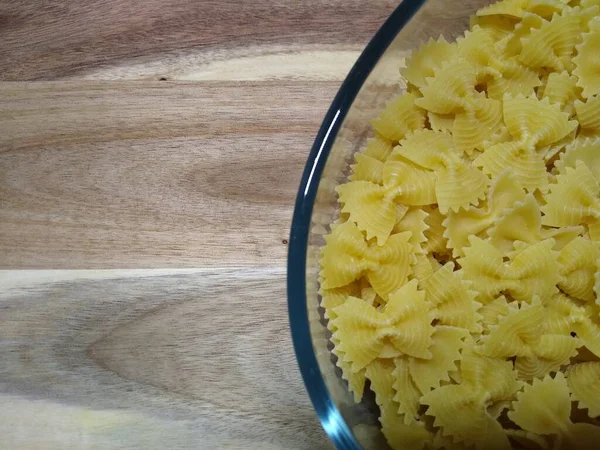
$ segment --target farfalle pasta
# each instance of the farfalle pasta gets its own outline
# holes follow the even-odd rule
[[[358,403],[369,388],[375,395],[383,435],[393,449],[421,449],[600,448],[600,112],[600,2],[593,0],[504,0],[485,7],[471,18],[471,27],[455,42],[432,38],[409,56],[399,72],[406,82],[406,92],[390,100],[373,124],[373,135],[355,156],[346,181],[336,188],[340,208],[321,253],[320,294],[336,363]]]

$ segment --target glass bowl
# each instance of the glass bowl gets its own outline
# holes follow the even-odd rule
[[[339,210],[336,200],[335,187],[346,179],[353,156],[373,134],[370,122],[383,108],[388,100],[405,88],[399,70],[408,54],[430,38],[436,39],[441,35],[452,42],[469,28],[469,17],[491,0],[404,0],[382,26],[364,50],[340,88],[320,127],[305,167],[296,201],[289,243],[288,266],[288,303],[291,331],[298,363],[308,392],[323,427],[337,449],[386,448],[385,440],[379,430],[377,407],[367,393],[361,404],[356,404],[335,364],[335,356],[331,354],[330,334],[327,328],[318,292],[319,254],[330,225],[337,217]]]

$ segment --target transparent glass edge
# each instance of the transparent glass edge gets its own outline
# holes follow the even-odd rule
[[[404,0],[393,12],[377,32],[363,51],[339,89],[325,117],[312,146],[302,177],[295,205],[290,234],[288,253],[287,279],[288,312],[293,344],[298,364],[308,393],[323,428],[338,450],[362,450],[333,401],[320,371],[310,335],[306,293],[306,263],[308,236],[314,202],[320,179],[333,143],[344,119],[355,98],[372,70],[390,44],[406,23],[410,20],[426,0]]]

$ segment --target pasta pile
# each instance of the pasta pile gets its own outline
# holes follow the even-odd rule
[[[357,403],[362,399],[367,380],[379,407],[382,431],[392,448],[404,450],[438,448],[508,449],[513,448],[551,449],[600,448],[600,76],[600,23],[599,0],[504,0],[481,9],[472,19],[470,30],[455,42],[431,39],[412,54],[401,73],[407,82],[406,92],[391,101],[373,123],[375,135],[357,155],[348,181],[337,188],[342,216],[332,226],[321,255],[320,292],[338,365]]]

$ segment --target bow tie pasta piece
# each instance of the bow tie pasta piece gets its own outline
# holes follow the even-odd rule
[[[570,411],[571,407],[568,386],[563,374],[558,372],[553,379],[548,375],[542,380],[534,379],[532,385],[525,385],[524,391],[517,393],[517,398],[508,414],[508,418],[525,430],[541,435],[562,433],[570,426]]]
[[[538,189],[542,192],[548,191],[548,177],[543,157],[537,154],[533,149],[524,147],[521,142],[510,141],[493,145],[488,148],[474,160],[474,165],[482,168],[483,172],[494,178],[508,168],[527,191],[532,192]]]
[[[490,327],[489,333],[481,338],[478,351],[486,355],[507,358],[516,356],[515,369],[519,372],[519,379],[532,379],[536,377],[542,377],[548,373],[558,370],[562,366],[569,363],[571,357],[575,356],[577,348],[581,346],[579,340],[569,335],[544,334],[543,320],[545,309],[538,303],[533,305],[522,304],[519,309],[510,309],[507,315],[501,318],[498,324]]]
[[[497,402],[503,402],[513,399],[515,394],[522,386],[522,382],[518,381],[518,375],[510,361],[506,361],[499,359],[480,355],[471,351],[463,351],[463,358],[461,362],[461,384],[469,386],[485,398],[488,404],[492,405]]]
[[[549,194],[545,195],[546,205],[541,207],[543,213],[542,224],[547,226],[558,227],[573,226],[588,223],[593,223],[600,218],[600,188],[598,182],[588,167],[581,161],[577,161],[574,169],[567,166],[564,174],[558,175],[556,184],[551,185]]]
[[[484,83],[489,97],[500,100],[505,92],[513,95],[522,94],[528,95],[533,94],[535,87],[541,85],[540,77],[536,72],[524,66],[514,59],[505,59],[497,49],[494,31],[488,28],[482,28],[476,25],[471,31],[467,31],[464,37],[457,40],[458,56],[473,64],[477,74],[478,83]]]
[[[558,0],[503,0],[494,3],[481,9],[477,12],[477,16],[502,15],[511,16],[517,18],[522,18],[528,12],[547,18],[551,17],[553,13],[562,11],[566,6],[566,2]]]
[[[571,146],[567,147],[566,151],[560,155],[560,159],[556,161],[555,166],[560,174],[565,174],[567,167],[575,168],[577,161],[583,162],[592,173],[598,182],[600,182],[600,138],[591,139],[587,138],[582,140],[575,141]]]
[[[563,294],[557,294],[544,300],[544,307],[545,311],[544,316],[545,330],[549,333],[567,335],[574,332],[586,349],[600,358],[600,327],[598,323],[600,320],[594,323],[593,314],[593,310],[588,306],[584,308],[576,305],[573,301]]]
[[[581,129],[580,131],[580,135],[587,136],[597,136],[600,132],[600,95],[593,95],[584,102],[576,100],[574,104],[574,108],[576,113],[576,118],[579,123]]]
[[[435,417],[434,426],[442,428],[442,436],[451,436],[454,442],[473,446],[477,449],[490,449],[509,450],[511,447],[507,437],[500,423],[486,411],[484,400],[478,392],[472,390],[468,385],[447,385],[425,394],[421,399],[421,403],[430,406],[425,414]]]
[[[375,394],[375,399],[380,411],[380,422],[382,426],[382,431],[392,449],[397,450],[421,450],[433,441],[433,434],[426,429],[425,425],[421,422],[406,420],[405,416],[398,413],[398,404],[392,400],[394,395],[394,365],[392,361],[386,360],[374,360],[366,369],[366,375],[371,383],[371,388]]]
[[[515,27],[518,23],[517,19],[508,16],[496,15],[472,15],[470,18],[470,25],[469,29],[472,30],[477,26],[489,30],[492,34],[495,41],[499,41],[501,40],[514,31]]]
[[[450,209],[457,211],[461,208],[465,208],[472,204],[477,204],[479,200],[484,198],[490,180],[455,151],[453,140],[449,134],[428,130],[423,130],[412,134],[402,141],[399,146],[394,149],[394,153],[408,160],[417,165],[431,170],[435,173],[436,181],[435,189],[440,213],[445,214]]]
[[[579,449],[590,450],[595,449],[600,441],[600,427],[585,423],[573,424],[570,419],[571,401],[569,394],[569,388],[563,374],[559,372],[552,378],[548,375],[542,380],[534,379],[532,385],[526,385],[523,391],[517,395],[517,400],[513,404],[513,410],[508,413],[508,417],[519,426],[525,430],[544,435],[557,435],[559,443],[556,448],[571,450]]]
[[[493,183],[489,190],[487,197],[487,207],[472,207],[466,210],[462,210],[455,213],[450,211],[442,224],[446,229],[444,235],[448,240],[448,247],[452,249],[454,258],[464,256],[464,248],[469,245],[468,238],[473,235],[485,238],[485,232],[500,216],[505,209],[510,207],[516,202],[521,201],[526,197],[522,187],[509,171],[504,171]]]
[[[600,89],[600,61],[598,61],[598,55],[600,51],[600,19],[596,18],[589,22],[589,33],[583,34],[582,43],[576,46],[578,55],[573,60],[575,67],[573,73],[578,79],[577,85],[583,89],[582,95],[585,99],[596,94]]]
[[[484,93],[475,96],[476,109],[464,113],[456,114],[452,128],[454,142],[457,150],[470,156],[474,154],[474,150],[479,149],[483,149],[488,138],[498,132],[502,124],[502,106],[500,101],[490,98],[486,98]]]
[[[541,98],[547,98],[551,104],[559,104],[564,112],[568,113],[570,115],[574,113],[574,101],[581,99],[581,95],[582,89],[577,86],[577,78],[571,75],[566,71],[561,72],[553,72],[549,74],[545,84],[539,93]]]
[[[336,317],[333,321],[336,328],[334,335],[340,342],[338,348],[345,353],[345,360],[352,363],[353,371],[359,371],[380,355],[386,342],[390,343],[394,348],[407,355],[424,358],[431,358],[430,346],[432,341],[431,336],[434,331],[430,305],[425,299],[425,292],[417,290],[417,280],[412,280],[390,296],[388,303],[379,311],[362,300],[350,296],[345,303],[335,308]]]
[[[548,176],[543,158],[536,151],[536,147],[544,147],[559,141],[573,131],[577,126],[577,122],[569,120],[568,114],[562,112],[557,104],[551,105],[547,99],[539,100],[534,97],[512,96],[504,95],[503,110],[504,121],[513,141],[495,144],[486,149],[480,156],[475,159],[474,164],[493,177],[497,176],[508,168],[513,172],[524,188],[531,192],[538,188],[541,192],[546,192],[548,184]]]
[[[468,330],[462,328],[446,326],[436,326],[434,334],[432,336],[432,345],[430,349],[432,355],[432,359],[409,358],[409,368],[412,379],[417,387],[422,393],[426,393],[432,389],[440,388],[440,382],[450,381],[449,373],[457,369],[456,364],[461,358],[461,351],[465,346],[465,342],[470,336]]]
[[[383,170],[384,164],[393,148],[391,142],[380,136],[376,136],[368,141],[365,149],[361,152],[355,154],[355,164],[351,166],[353,174],[349,177],[350,181],[356,181],[360,180],[369,181],[378,184],[383,184]]]
[[[350,222],[346,222],[335,227],[330,235],[325,237],[326,245],[323,250],[321,262],[322,270],[321,274],[322,278],[321,288],[330,289],[341,287],[351,283],[365,275],[378,295],[386,300],[390,294],[400,288],[406,281],[411,271],[411,267],[413,246],[409,243],[410,233],[401,233],[390,237],[384,246],[368,245],[362,234],[355,225]]]
[[[409,205],[426,205],[435,203],[435,174],[431,171],[419,167],[407,161],[390,156],[384,165],[383,172],[384,187],[367,181],[351,181],[338,187],[339,202],[343,205],[342,213],[349,213],[349,220],[355,223],[359,229],[366,232],[367,239],[376,238],[379,245],[383,245],[387,240],[397,221],[397,201]]]
[[[588,21],[597,13],[597,7],[582,10],[578,7],[563,10],[560,15],[555,13],[550,21],[545,20],[540,29],[532,29],[530,35],[521,39],[522,48],[518,59],[526,66],[537,69],[550,68],[559,71],[573,69],[572,55],[575,51],[575,46],[581,42],[581,30],[587,28]]]
[[[529,36],[532,30],[541,28],[544,23],[543,19],[539,15],[531,13],[524,13],[521,21],[516,24],[513,31],[509,34],[501,39],[496,45],[496,47],[501,54],[506,58],[512,58],[516,59],[522,48],[521,42],[522,38]]]
[[[533,96],[525,97],[521,95],[514,97],[505,94],[503,106],[503,114],[505,123],[511,135],[515,140],[523,143],[524,147],[542,147],[558,141],[566,136],[577,127],[577,122],[569,119],[568,114],[561,111],[558,105],[552,104],[546,99],[539,100]]]
[[[458,148],[462,152],[470,153],[476,148],[482,146],[485,139],[488,135],[498,130],[502,122],[500,103],[496,100],[486,98],[484,93],[480,94],[475,88],[477,84],[477,75],[473,65],[463,58],[444,62],[441,67],[434,71],[434,76],[427,79],[427,85],[420,90],[424,96],[415,100],[416,104],[431,113],[442,115],[455,114],[452,130]],[[442,128],[438,120],[437,128]]]
[[[485,304],[492,300],[502,291],[508,291],[516,301],[530,302],[536,294],[542,298],[557,291],[556,285],[561,279],[558,262],[556,262],[557,252],[552,251],[555,242],[550,238],[530,246],[525,246],[510,255],[511,260],[509,264],[505,264],[503,260],[503,254],[488,242],[474,236],[469,239],[471,246],[464,249],[466,255],[458,261],[462,268],[459,273],[463,274],[465,279],[471,281],[478,290],[477,300]]]
[[[511,308],[519,308],[516,302],[507,303],[508,302],[505,296],[502,295],[481,307],[478,311],[482,318],[481,323],[483,330],[483,334],[489,334],[491,327],[497,325],[502,317],[508,315]]]
[[[426,79],[434,76],[434,71],[439,68],[443,62],[453,59],[456,53],[456,44],[448,43],[442,36],[436,41],[431,38],[427,43],[423,43],[406,61],[406,67],[400,70],[401,75],[405,78],[407,82],[418,88],[424,88],[427,83]]]
[[[469,289],[469,284],[463,280],[454,271],[454,263],[448,262],[441,268],[431,275],[427,281],[425,287],[427,299],[436,309],[436,317],[440,324],[455,327],[459,327],[475,333],[481,332],[481,326],[479,323],[482,319],[477,311],[482,305],[474,300],[478,293]]]
[[[481,449],[496,448],[510,448],[508,441],[499,423],[491,412],[498,403],[504,404],[507,400],[511,400],[522,384],[516,380],[516,373],[512,368],[512,363],[476,355],[470,352],[463,352],[463,359],[461,363],[461,383],[457,385],[446,385],[429,392],[421,398],[421,403],[430,406],[425,414],[435,417],[434,425],[441,427],[443,436],[452,436],[455,442],[463,442]]]
[[[560,250],[579,235],[584,232],[584,228],[580,226],[546,229],[542,229],[540,208],[538,202],[532,194],[528,194],[523,202],[516,202],[512,208],[505,211],[502,215],[488,231],[488,235],[493,246],[507,254],[513,249],[513,242],[518,241],[529,244],[533,244],[542,240],[551,238],[555,240],[554,250]]]
[[[454,126],[455,114],[439,114],[428,112],[427,115],[431,130],[440,131],[451,133]]]
[[[543,328],[543,318],[544,310],[541,304],[537,304],[529,305],[525,303],[517,309],[510,309],[508,315],[500,318],[498,325],[490,329],[489,334],[482,337],[476,350],[481,354],[492,357],[501,357],[505,358],[517,356],[533,356],[535,351],[533,347],[539,342],[540,334]]]
[[[425,123],[426,112],[415,104],[416,97],[412,94],[406,92],[390,102],[377,118],[373,120],[372,126],[380,135],[393,142],[397,142],[402,139],[412,131],[423,128]]]
[[[471,64],[463,59],[453,59],[442,64],[440,68],[434,70],[434,76],[427,79],[427,85],[420,90],[424,96],[415,100],[415,104],[421,108],[439,114],[447,114],[474,110],[476,106],[473,99],[477,92],[475,88],[477,82],[475,73]]]
[[[324,309],[324,317],[327,319],[332,319],[336,317],[334,310],[334,308],[344,303],[344,302],[348,296],[360,297],[361,289],[361,280],[356,280],[347,285],[331,289],[326,289],[321,286],[319,293],[321,296],[321,305]],[[331,321],[329,321],[327,326],[331,325]]]
[[[600,362],[586,362],[572,366],[567,373],[567,380],[571,393],[572,399],[578,402],[580,408],[588,410],[589,417],[594,418],[600,417]]]
[[[569,364],[571,359],[577,355],[577,350],[582,344],[578,339],[571,336],[553,335],[546,334],[539,337],[537,344],[537,348],[532,356],[525,356],[517,357],[515,364],[515,368],[519,374],[519,379],[526,380],[531,380],[535,378],[541,378],[550,373],[557,371],[563,366]]]
[[[597,262],[600,255],[598,243],[585,239],[582,237],[578,237],[565,246],[560,252],[558,259],[561,268],[561,272],[563,279],[558,285],[560,289],[573,297],[586,301],[593,302],[596,297],[594,292],[595,274],[598,271]]]

